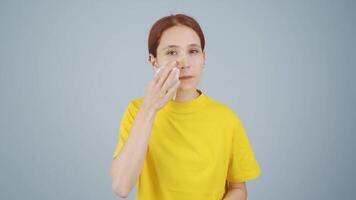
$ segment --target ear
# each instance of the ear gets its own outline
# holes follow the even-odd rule
[[[153,70],[157,70],[159,67],[157,61],[157,59],[151,54],[149,54],[149,56],[148,61],[150,65]]]

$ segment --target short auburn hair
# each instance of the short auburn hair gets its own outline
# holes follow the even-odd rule
[[[183,14],[170,14],[172,15],[166,16],[156,21],[151,28],[149,33],[148,42],[148,48],[149,54],[152,54],[155,58],[157,55],[157,47],[159,46],[161,35],[162,37],[163,32],[169,28],[174,27],[172,26],[182,25],[186,26],[194,30],[197,34],[199,36],[202,50],[204,51],[205,44],[205,40],[203,32],[198,22],[193,18],[187,15]]]

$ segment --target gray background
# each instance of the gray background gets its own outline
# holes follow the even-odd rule
[[[289,200],[312,199],[332,200],[337,199],[350,200],[355,198],[356,192],[355,176],[356,108],[355,74],[356,44],[356,1],[313,1],[309,0],[287,1],[250,1],[221,1],[217,2],[197,1],[149,1],[141,2],[93,1],[0,1],[0,63],[1,67],[0,142],[1,169],[0,174],[0,199],[6,200],[35,199],[41,200],[54,199],[117,199],[111,190],[110,170],[112,154],[117,143],[119,123],[123,112],[129,101],[143,95],[144,88],[153,75],[147,61],[147,40],[149,28],[159,18],[169,14],[181,12],[195,17],[200,23],[206,35],[206,68],[199,86],[206,94],[237,112],[245,127],[262,170],[261,178],[248,183],[249,199]],[[129,199],[134,199],[136,190],[132,190]]]

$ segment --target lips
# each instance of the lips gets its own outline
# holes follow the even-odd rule
[[[193,76],[183,76],[179,77],[180,80],[184,80],[193,78]]]

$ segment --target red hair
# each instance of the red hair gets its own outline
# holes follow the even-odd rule
[[[204,51],[205,44],[205,40],[203,32],[198,22],[193,18],[184,14],[175,14],[177,15],[170,14],[172,15],[168,16],[162,18],[155,22],[151,28],[148,39],[148,49],[149,53],[156,57],[156,52],[162,35],[165,30],[174,26],[181,25],[187,26],[188,27],[194,30],[197,34],[199,36],[202,50]]]

